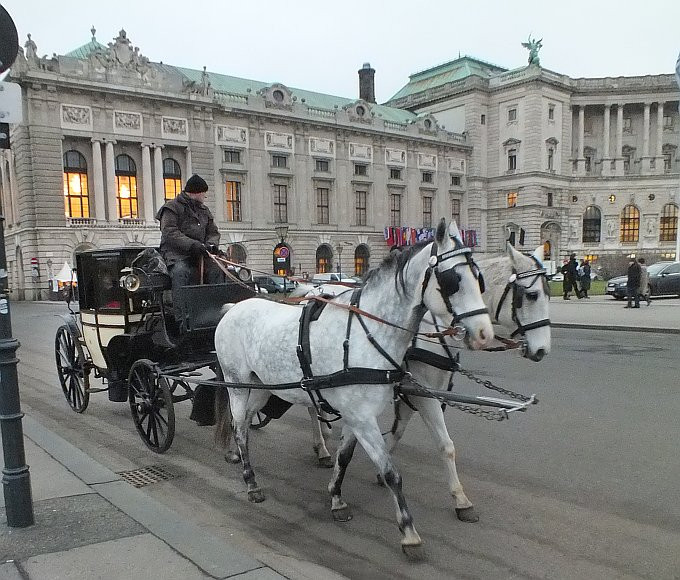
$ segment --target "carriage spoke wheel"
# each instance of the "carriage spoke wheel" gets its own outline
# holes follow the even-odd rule
[[[157,453],[163,453],[171,446],[175,431],[175,417],[171,390],[167,380],[159,375],[158,367],[149,360],[139,360],[132,365],[128,380],[130,408],[135,426],[142,439],[151,450]]]
[[[67,325],[63,325],[57,331],[55,342],[56,366],[63,393],[72,409],[78,413],[84,412],[89,402],[89,372],[85,368],[85,357],[82,347]]]

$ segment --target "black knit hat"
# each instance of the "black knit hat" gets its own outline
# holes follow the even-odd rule
[[[187,193],[200,193],[208,191],[208,186],[205,180],[198,175],[195,174],[190,177],[186,183],[184,190]]]

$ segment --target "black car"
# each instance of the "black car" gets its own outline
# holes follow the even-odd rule
[[[295,283],[287,280],[280,276],[254,276],[254,281],[260,288],[264,289],[269,293],[287,293],[292,291],[295,287]]]
[[[680,261],[673,262],[669,261],[654,263],[647,268],[649,277],[650,292],[652,296],[671,295],[676,295],[680,296]],[[606,293],[619,300],[626,298],[627,294],[627,276],[621,276],[608,280]]]

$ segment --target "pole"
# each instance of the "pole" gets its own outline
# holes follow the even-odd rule
[[[4,217],[0,216],[0,427],[2,435],[4,466],[2,473],[2,482],[6,509],[7,523],[10,527],[26,527],[34,524],[34,517],[29,468],[26,464],[20,403],[17,374],[17,363],[16,352],[20,345],[18,341],[12,337],[11,319],[8,295],[8,283],[4,233]]]

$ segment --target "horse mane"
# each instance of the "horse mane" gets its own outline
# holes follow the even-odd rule
[[[421,251],[432,242],[428,241],[421,241],[405,249],[393,250],[384,258],[379,266],[370,270],[366,275],[364,279],[365,285],[369,285],[372,281],[381,277],[386,273],[390,273],[394,276],[395,288],[398,292],[405,293],[406,290],[404,278],[404,270],[407,264],[413,256]]]

